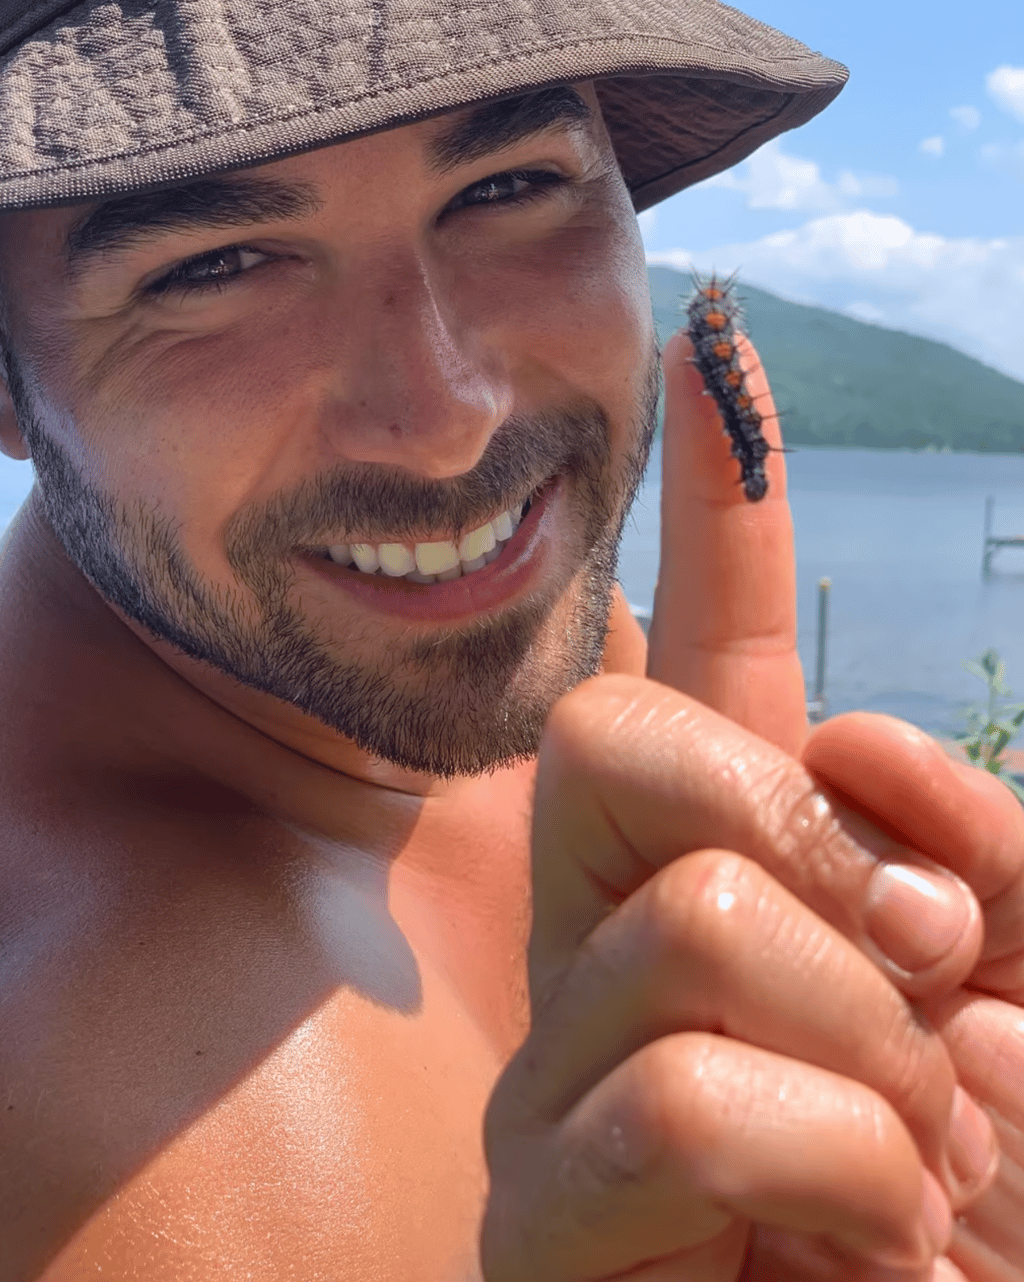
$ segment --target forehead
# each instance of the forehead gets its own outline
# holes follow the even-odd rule
[[[128,238],[188,227],[225,227],[295,218],[316,211],[319,196],[317,178],[345,157],[351,141],[344,141],[259,168],[231,171],[188,182],[55,209],[21,211],[0,216],[0,261],[14,245],[21,254],[29,245],[61,255],[71,276],[82,270],[93,256],[125,245]],[[383,155],[414,152],[421,156],[423,171],[439,178],[549,130],[575,131],[606,138],[592,81],[521,93],[513,97],[481,102],[421,121],[399,125],[368,137]],[[280,176],[301,174],[301,180]]]

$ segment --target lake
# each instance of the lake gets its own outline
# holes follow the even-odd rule
[[[1007,683],[1024,697],[1024,549],[1001,549],[993,558],[991,578],[983,582],[981,572],[986,495],[995,497],[993,534],[1024,534],[1024,456],[918,453],[887,451],[798,449],[787,456],[798,565],[799,649],[809,685],[814,675],[818,580],[825,575],[832,579],[826,694],[829,712],[863,708],[903,717],[936,734],[951,734],[961,726],[964,706],[984,700],[985,685],[963,669],[963,662],[994,646],[1007,663]],[[656,580],[660,459],[655,456],[623,547],[621,576],[631,602],[649,608]]]
[[[1024,696],[1024,550],[1004,549],[995,554],[992,577],[982,582],[981,567],[985,497],[995,496],[994,534],[1024,534],[1024,456],[907,453],[882,451],[800,449],[787,456],[796,535],[801,657],[811,680],[814,673],[817,581],[824,574],[833,580],[826,693],[830,712],[862,707],[903,717],[934,733],[949,734],[960,726],[964,705],[982,701],[984,685],[964,671],[962,662],[994,646],[1006,661],[1008,682]],[[628,523],[621,558],[621,577],[631,602],[649,608],[657,575],[659,459],[656,451],[645,486]],[[0,458],[0,526],[5,525],[28,491],[31,479],[28,466]]]

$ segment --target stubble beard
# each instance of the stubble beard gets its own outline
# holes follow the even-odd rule
[[[126,506],[85,480],[64,448],[41,428],[15,370],[11,380],[37,477],[37,501],[72,562],[108,602],[155,637],[250,688],[284,701],[347,738],[372,757],[439,778],[478,775],[535,756],[547,715],[557,698],[600,670],[623,525],[644,473],[654,433],[659,383],[657,353],[653,352],[641,386],[628,452],[617,468],[612,462],[609,423],[598,407],[507,422],[473,472],[453,481],[429,482],[378,468],[346,469],[311,481],[295,492],[233,518],[225,532],[226,549],[239,586],[225,589],[204,580],[186,555],[172,521],[152,505]],[[362,634],[350,648],[296,606],[294,550],[318,545],[339,529],[378,530],[394,538],[411,529],[472,528],[466,517],[485,520],[555,474],[569,487],[572,574],[493,616],[403,642],[398,636]]]

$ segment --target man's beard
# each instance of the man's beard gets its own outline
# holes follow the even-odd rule
[[[613,475],[608,419],[598,407],[506,421],[473,471],[452,480],[430,481],[375,465],[346,466],[232,518],[225,531],[225,547],[239,587],[226,589],[203,579],[187,556],[172,521],[154,505],[138,503],[129,508],[84,480],[67,451],[30,414],[26,390],[14,371],[19,417],[32,454],[44,513],[71,560],[109,603],[161,641],[254,689],[293,705],[349,739],[370,755],[410,770],[444,778],[477,774],[535,756],[546,717],[557,698],[600,669],[623,525],[642,478],[654,433],[658,388],[658,354],[652,353],[627,454]],[[555,475],[568,487],[571,572],[496,615],[406,639],[396,632],[384,645],[360,615],[362,654],[343,657],[344,644],[296,606],[295,549],[313,550],[354,529],[367,541],[395,541],[425,531],[468,530],[513,505]]]

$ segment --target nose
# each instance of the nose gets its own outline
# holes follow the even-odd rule
[[[359,288],[349,291],[340,325],[346,330],[344,369],[332,416],[338,436],[337,449],[347,460],[400,467],[433,479],[450,478],[472,470],[493,435],[512,411],[512,393],[495,334],[474,325],[469,303],[460,308],[456,282],[432,280],[426,265],[414,260],[400,266],[393,260],[385,273],[367,271]]]

